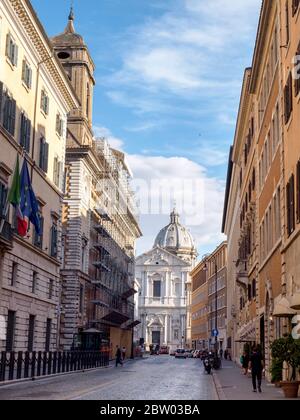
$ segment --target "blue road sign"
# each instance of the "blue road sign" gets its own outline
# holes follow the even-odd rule
[[[216,329],[215,328],[212,332],[212,336],[214,337],[218,337],[219,335],[219,331]]]

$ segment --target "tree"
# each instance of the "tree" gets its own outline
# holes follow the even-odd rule
[[[291,382],[296,380],[297,369],[300,367],[300,339],[294,341],[293,336],[289,335],[282,338],[275,340],[271,345],[272,357],[282,364],[285,362],[292,368],[292,372],[290,380]]]

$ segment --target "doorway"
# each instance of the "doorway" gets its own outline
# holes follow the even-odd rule
[[[155,345],[159,345],[160,347],[161,341],[161,332],[159,331],[152,331],[152,344]]]

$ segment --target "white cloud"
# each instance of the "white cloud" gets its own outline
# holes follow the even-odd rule
[[[181,2],[175,2],[173,7],[156,19],[147,19],[145,24],[132,28],[128,35],[127,43],[124,47],[122,68],[110,78],[111,85],[122,87],[123,91],[126,87],[131,86],[144,92],[171,92],[185,97],[206,95],[210,95],[217,90],[219,95],[232,93],[232,89],[238,89],[241,75],[241,64],[249,59],[249,47],[254,41],[255,29],[259,13],[261,0],[244,0],[240,2],[234,2],[230,0],[186,0]],[[136,105],[131,102],[132,107]]]
[[[161,228],[168,223],[170,211],[176,199],[176,205],[181,215],[182,223],[189,227],[194,238],[200,254],[205,252],[219,244],[225,238],[221,233],[221,223],[223,211],[224,187],[224,182],[208,177],[204,168],[191,160],[179,157],[168,158],[160,156],[129,155],[128,160],[135,176],[135,185],[137,189],[137,196],[140,201],[142,226],[144,237],[138,241],[138,253],[146,251],[152,247],[155,237]]]
[[[105,138],[112,148],[114,148],[121,151],[124,145],[124,141],[112,135],[111,131],[108,128],[97,125],[93,127],[94,134],[96,138]]]

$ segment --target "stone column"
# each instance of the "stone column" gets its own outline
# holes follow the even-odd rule
[[[165,315],[164,326],[165,331],[164,331],[165,333],[164,336],[165,334],[164,341],[166,345],[168,342],[168,315]]]

